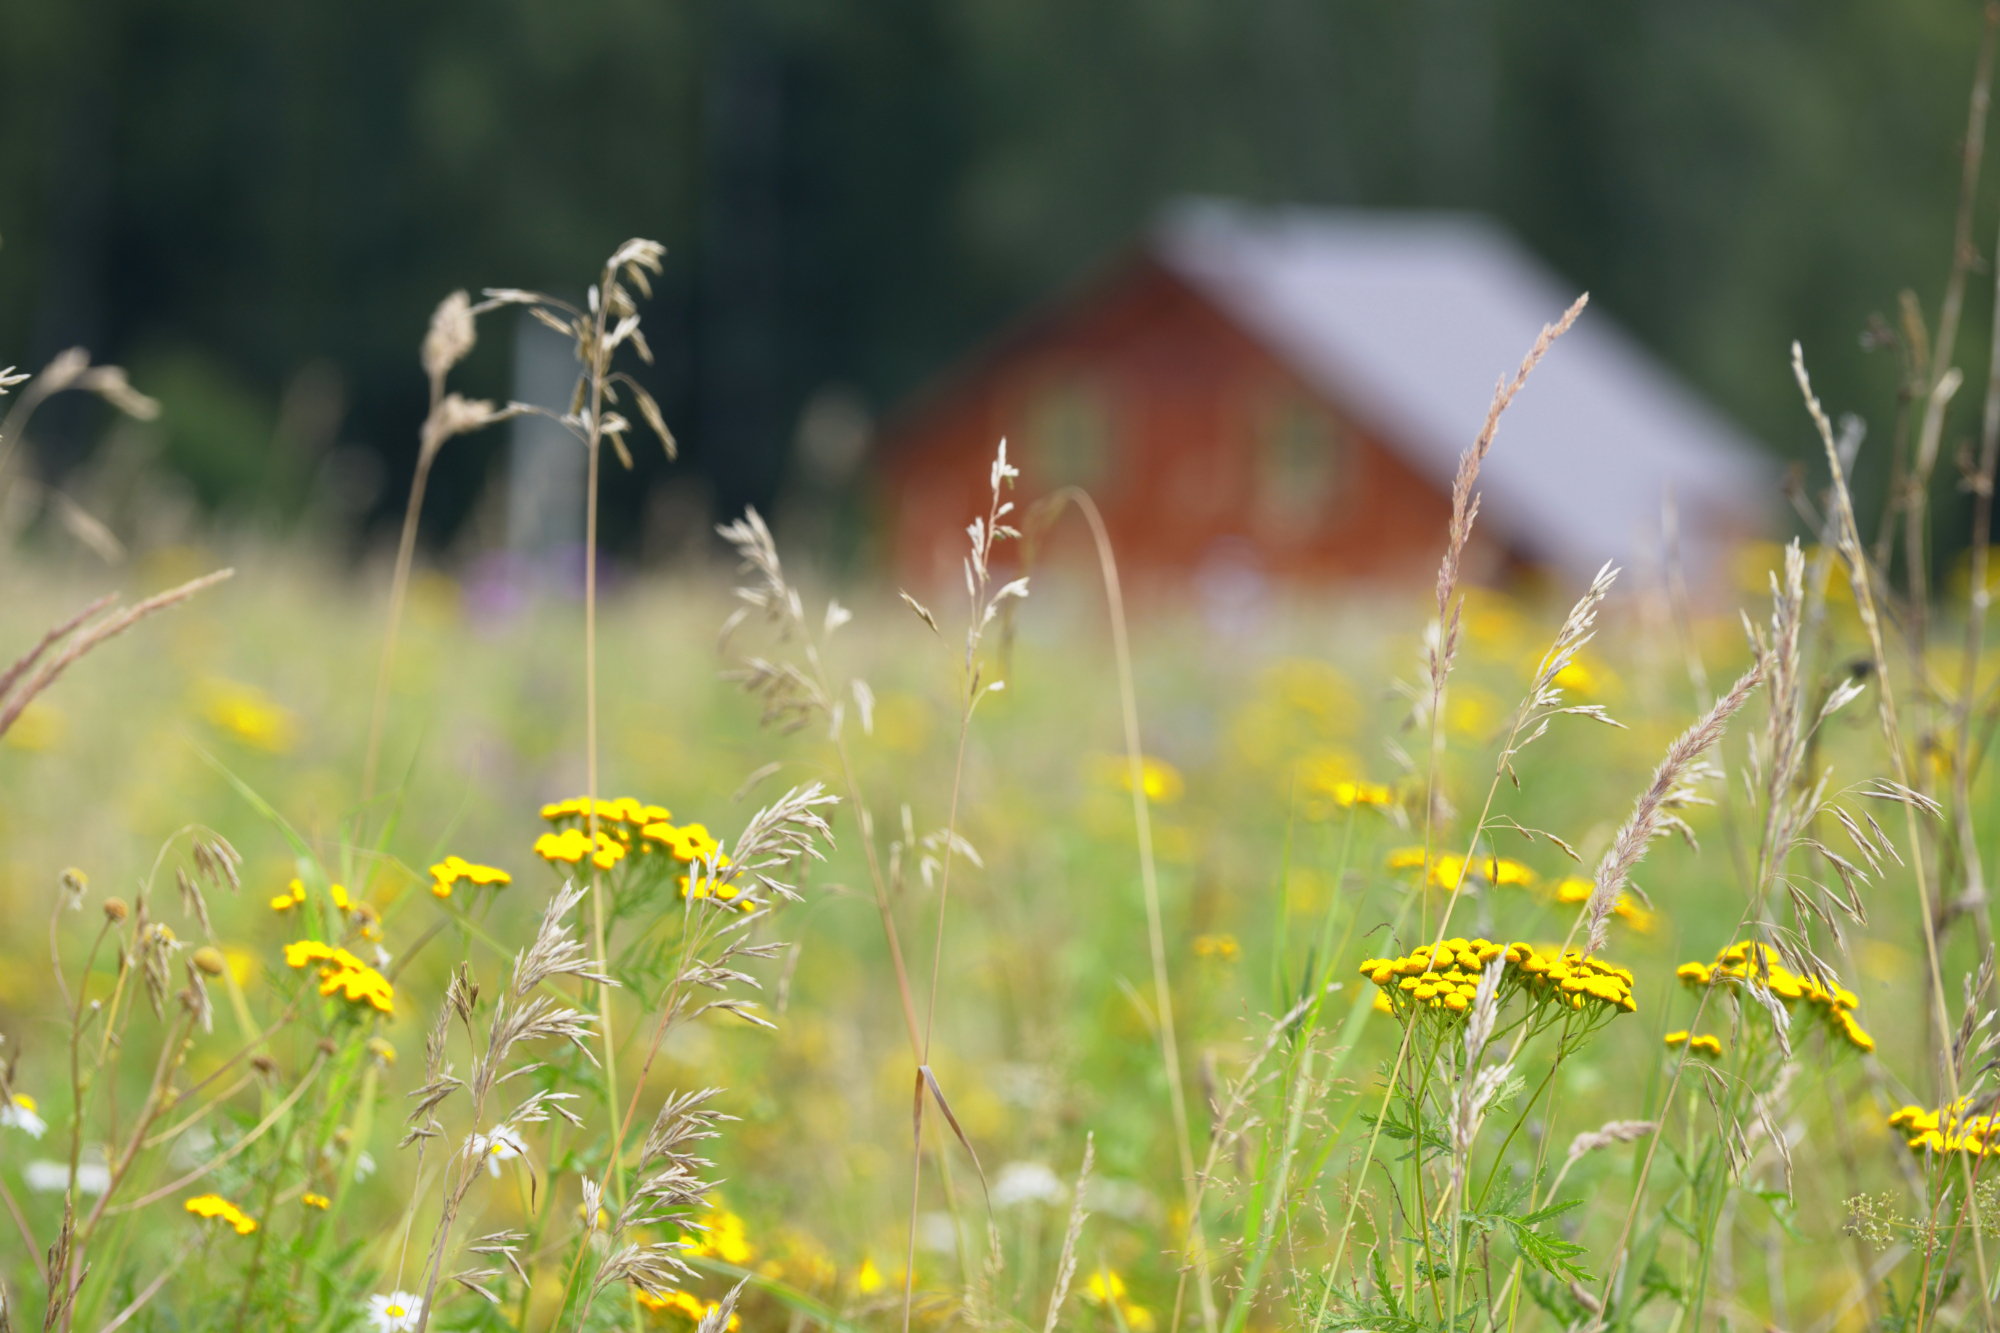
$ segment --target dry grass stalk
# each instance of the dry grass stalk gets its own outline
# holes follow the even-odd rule
[[[1752,665],[1714,706],[1670,745],[1648,788],[1639,796],[1632,814],[1620,829],[1595,872],[1593,891],[1588,904],[1589,934],[1585,952],[1593,954],[1603,947],[1617,899],[1649,845],[1679,822],[1676,810],[1698,794],[1687,785],[1701,756],[1721,739],[1729,718],[1742,707],[1762,678],[1762,666]]]
[[[233,576],[233,569],[223,569],[183,584],[87,625],[83,622],[110,603],[108,598],[93,603],[73,618],[50,631],[38,645],[13,664],[0,679],[0,736],[9,730],[29,703],[57,680],[74,663],[102,643],[121,634],[154,613],[168,609]],[[42,660],[59,641],[62,649]],[[23,682],[22,677],[31,671],[35,672]]]

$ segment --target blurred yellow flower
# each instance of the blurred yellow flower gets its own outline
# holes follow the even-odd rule
[[[641,1290],[634,1293],[641,1306],[654,1313],[678,1315],[697,1325],[709,1314],[719,1308],[719,1302],[705,1301],[687,1292],[678,1290],[670,1291],[660,1298]],[[740,1317],[732,1311],[726,1326],[728,1333],[733,1333],[741,1327]]]
[[[215,678],[203,687],[202,714],[210,724],[250,747],[276,754],[289,753],[297,743],[300,725],[296,716],[253,687]]]
[[[854,1289],[860,1294],[867,1295],[881,1289],[885,1284],[885,1278],[870,1256],[864,1258],[853,1280]]]
[[[1180,772],[1166,761],[1153,756],[1141,756],[1139,782],[1148,801],[1164,804],[1174,803],[1185,793],[1185,782]],[[1130,758],[1126,756],[1103,754],[1093,757],[1092,764],[1100,781],[1131,792],[1133,783]]]
[[[1654,925],[1654,914],[1639,906],[1627,893],[1621,892],[1613,906],[1613,914],[1625,920],[1635,929],[1643,933],[1650,933]],[[1572,905],[1586,902],[1594,892],[1595,886],[1592,880],[1579,877],[1567,877],[1557,884],[1554,897],[1558,903]]]
[[[699,1257],[711,1257],[736,1266],[747,1264],[754,1256],[754,1250],[748,1240],[744,1220],[723,1206],[718,1199],[711,1198],[708,1211],[704,1214],[698,1231],[681,1233],[681,1247],[687,1254]]]
[[[698,859],[715,856],[721,844],[700,822],[678,827],[663,820],[649,823],[641,827],[642,847],[656,847],[669,853],[682,863],[690,863]]]
[[[0,741],[11,747],[33,752],[45,751],[60,743],[67,729],[67,719],[57,706],[37,697],[29,702]]]
[[[289,883],[287,891],[273,897],[270,901],[270,906],[273,911],[283,912],[306,901],[307,892],[300,878],[293,878]]]
[[[429,871],[433,879],[431,890],[436,897],[449,898],[455,883],[462,879],[476,886],[504,886],[511,883],[511,876],[505,871],[493,867],[470,863],[455,855],[449,855],[441,862],[430,866]]]
[[[301,1195],[300,1201],[304,1206],[324,1211],[330,1207],[330,1199],[326,1196],[308,1191]]]
[[[598,832],[595,852],[590,852],[591,844],[588,836],[582,829],[571,827],[556,833],[545,833],[539,836],[533,845],[533,851],[552,863],[559,861],[577,865],[589,852],[591,861],[599,870],[608,870],[626,855],[625,846],[602,831]]]
[[[1225,934],[1206,934],[1198,936],[1192,941],[1192,948],[1197,957],[1214,958],[1223,961],[1233,961],[1240,956],[1240,947],[1234,935]]]
[[[346,950],[313,940],[301,940],[284,946],[285,958],[289,967],[303,968],[315,962],[320,963],[320,995],[329,997],[338,991],[351,1003],[368,1005],[386,1015],[393,1015],[393,990],[386,977]]]
[[[215,1194],[207,1194],[186,1200],[184,1206],[188,1213],[205,1218],[219,1218],[229,1223],[239,1235],[246,1235],[256,1231],[258,1223],[235,1205]]]
[[[1127,1327],[1135,1333],[1148,1333],[1155,1328],[1155,1320],[1148,1309],[1133,1302],[1128,1298],[1126,1285],[1119,1274],[1107,1268],[1099,1268],[1089,1279],[1082,1294],[1086,1303],[1100,1307],[1115,1306]]]

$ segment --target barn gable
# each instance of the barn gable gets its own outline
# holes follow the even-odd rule
[[[1477,434],[1493,384],[1572,298],[1499,231],[1472,218],[1246,209],[1198,202],[1170,210],[1145,248],[1016,327],[930,390],[888,430],[883,464],[898,571],[919,581],[957,572],[964,516],[974,511],[994,443],[1007,436],[1028,498],[1068,483],[1086,487],[1103,508],[1122,561],[1143,576],[1182,577],[1222,554],[1285,576],[1395,580],[1422,576],[1434,562],[1456,456]],[[1483,478],[1486,539],[1473,559],[1486,567],[1529,561],[1584,578],[1607,558],[1631,561],[1673,493],[1695,566],[1726,538],[1759,529],[1761,515],[1740,497],[1769,494],[1770,469],[1751,444],[1594,312],[1587,312],[1511,410]]]

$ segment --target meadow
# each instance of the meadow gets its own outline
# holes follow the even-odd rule
[[[1511,1220],[1466,1227],[1496,1290],[1526,1253],[1524,1300],[1472,1289],[1462,1313],[1417,1305],[1432,1283],[1410,1192],[1449,1176],[1455,1030],[1425,1030],[1435,1092],[1378,1116],[1404,1028],[1356,966],[1420,948],[1461,879],[1451,935],[1554,948],[1572,940],[1598,863],[1673,737],[1702,711],[1689,663],[1726,682],[1753,661],[1743,630],[1719,606],[1681,626],[1666,588],[1621,579],[1595,636],[1553,675],[1564,705],[1599,705],[1623,726],[1560,715],[1503,780],[1469,868],[1462,854],[1513,716],[1561,627],[1565,606],[1473,589],[1442,717],[1429,890],[1422,890],[1427,596],[1348,601],[1284,593],[1225,638],[1190,608],[1143,618],[1133,653],[1163,944],[1209,1271],[1184,1270],[1189,1214],[1165,1066],[1115,662],[1100,593],[1074,568],[1019,602],[979,660],[1007,688],[980,700],[959,759],[963,652],[882,591],[861,593],[824,653],[833,678],[868,681],[871,713],[776,734],[726,670],[715,633],[732,607],[726,575],[624,586],[601,608],[601,793],[658,805],[735,847],[754,808],[808,782],[865,791],[922,1021],[948,840],[957,848],[943,920],[930,1066],[979,1165],[930,1106],[927,1179],[910,1220],[912,1053],[852,803],[828,809],[831,837],[744,938],[774,949],[741,965],[749,1015],[715,1010],[680,1023],[644,1077],[649,1104],[714,1086],[713,1187],[645,1234],[695,1242],[685,1306],[599,1308],[588,1327],[695,1320],[751,1273],[730,1317],[769,1327],[898,1325],[914,1229],[913,1320],[1140,1329],[1200,1322],[1204,1275],[1218,1325],[1357,1327],[1581,1322],[1631,1210],[1645,1267],[1624,1277],[1616,1322],[1671,1328],[1704,1298],[1714,1318],[1797,1328],[1926,1321],[1911,1295],[1926,1278],[1949,1323],[1978,1318],[1945,1154],[1912,1154],[1890,1113],[1937,1102],[1923,932],[1907,870],[1887,856],[1859,890],[1867,922],[1774,910],[1770,938],[1825,958],[1828,983],[1853,990],[1872,1055],[1801,1015],[1782,1054],[1769,1013],[1740,993],[1717,998],[1700,1023],[1729,1053],[1662,1105],[1698,1002],[1675,971],[1739,941],[1758,846],[1759,706],[1741,713],[1679,838],[1652,848],[1610,924],[1602,957],[1630,969],[1634,1005],[1574,1037],[1501,1018],[1501,1040],[1534,1031],[1470,1151],[1489,1217],[1569,1207],[1529,1227],[1576,1251],[1521,1240]],[[134,1327],[396,1327],[367,1298],[411,1288],[441,1206],[437,1165],[397,1142],[459,960],[491,996],[574,865],[536,855],[544,807],[584,788],[579,600],[555,594],[503,608],[438,572],[415,579],[391,692],[383,797],[356,811],[382,602],[299,552],[161,550],[126,573],[136,596],[226,562],[246,572],[98,649],[25,714],[0,751],[8,940],[3,990],[9,1085],[48,1130],[8,1127],[0,1167],[22,1229],[6,1237],[10,1304],[27,1327],[44,1291],[41,1253],[61,1230],[71,1096],[67,1013],[48,965],[52,940],[73,993],[114,997],[138,944],[91,950],[113,895],[224,955],[211,1019],[168,1077],[195,1128],[140,1157],[131,1197],[217,1166],[151,1205],[157,1223],[121,1236],[81,1289],[101,1327],[165,1277],[127,1321]],[[564,1243],[582,1248],[587,1129],[514,1119],[520,1145],[475,1178],[467,1232],[524,1236],[521,1260],[435,1301],[439,1327],[561,1326]],[[369,917],[329,910],[332,887],[373,909],[394,1013],[355,1015],[286,966],[286,944],[322,935],[368,949]],[[1810,771],[1851,792],[1886,768],[1868,701],[1837,711],[1815,736]],[[18,643],[98,593],[105,576],[16,565],[6,633]],[[148,1058],[105,1065],[133,1116],[176,1015],[172,996],[121,1037]],[[205,882],[206,924],[167,881],[196,874],[193,830],[213,830],[240,854],[239,888]],[[1837,579],[1813,657],[1836,676],[1866,640]],[[638,978],[611,1002],[621,1061],[636,1067],[658,1005]],[[1979,944],[1965,917],[1941,941],[1955,1024]],[[505,887],[431,892],[447,855],[507,871]],[[285,1107],[327,1040],[350,1066]],[[80,1133],[80,1173],[117,1151],[116,1122]],[[242,1206],[254,1233],[184,1211],[208,1195]],[[283,1011],[262,1073],[233,1059]],[[1657,1119],[1661,1149],[1635,1209],[1633,1189]],[[1743,558],[1748,583],[1782,556],[1760,547]],[[1087,1144],[1086,1220],[1069,1227]],[[1572,1144],[1610,1124],[1612,1141],[1573,1157]],[[492,1127],[460,1118],[444,1149]],[[1248,1264],[1263,1257],[1257,1295],[1239,1300]],[[677,922],[689,898],[648,909]]]
[[[1418,1330],[1989,1327],[1999,1274],[2000,1188],[1981,1180],[1999,1063],[1985,858],[1997,834],[1985,761],[2000,711],[1985,608],[2000,388],[1969,480],[1976,537],[1961,572],[1932,587],[1928,484],[1937,465],[1968,246],[1935,334],[1909,338],[1897,448],[1912,481],[1881,532],[1862,532],[1845,479],[1862,436],[1826,417],[1795,347],[1793,369],[1823,462],[1794,498],[1817,542],[1745,547],[1731,588],[1689,597],[1675,570],[1602,571],[1588,589],[1466,587],[1458,573],[1477,526],[1479,471],[1512,400],[1584,305],[1554,312],[1461,459],[1435,588],[1287,590],[1219,609],[1119,591],[1114,557],[1029,567],[1050,528],[1091,519],[1088,496],[1041,493],[996,451],[986,512],[968,515],[964,590],[816,586],[752,512],[721,527],[737,567],[611,583],[597,566],[596,498],[634,446],[677,448],[631,365],[661,248],[635,239],[612,254],[582,308],[513,288],[446,297],[420,346],[431,402],[394,569],[338,573],[309,551],[247,536],[143,551],[109,575],[55,556],[92,522],[54,504],[50,532],[6,555],[0,724],[0,1329],[821,1329]],[[423,566],[416,541],[427,474],[449,441],[529,411],[559,420],[589,456],[584,580],[522,587]],[[484,319],[521,310],[575,339],[580,378],[568,405],[474,402],[449,388]],[[141,416],[152,401],[79,354],[6,386],[0,467],[41,398],[80,390]]]

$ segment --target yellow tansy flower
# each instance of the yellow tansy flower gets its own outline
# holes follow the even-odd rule
[[[186,1200],[184,1206],[188,1213],[205,1218],[218,1218],[229,1223],[239,1235],[246,1235],[256,1231],[258,1223],[232,1203],[215,1194],[207,1194]]]

